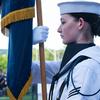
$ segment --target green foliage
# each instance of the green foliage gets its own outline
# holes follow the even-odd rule
[[[49,49],[45,49],[45,59],[49,61],[53,61],[53,60],[57,61],[62,59],[63,53],[65,51],[61,50],[57,50],[56,51],[54,50],[49,50],[51,49],[47,50]],[[1,69],[5,72],[6,72],[7,66],[7,54],[4,54],[0,55],[0,69]],[[33,49],[32,58],[33,61],[39,61],[39,50],[37,49]]]
[[[54,51],[56,50],[45,49],[45,60],[50,61],[56,60],[55,61],[61,60],[63,56],[64,50],[58,50]],[[33,61],[39,61],[39,50],[37,49],[33,49],[32,58]]]
[[[32,61],[38,61],[39,59],[39,50],[37,49],[33,49],[32,54]]]
[[[5,72],[6,72],[7,66],[7,55],[0,55],[0,69],[1,69]]]
[[[54,59],[54,55],[50,52],[54,52],[53,51],[49,52],[46,48],[45,53],[45,59],[49,61],[52,61]]]

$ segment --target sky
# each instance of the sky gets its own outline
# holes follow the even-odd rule
[[[58,8],[57,3],[62,2],[67,0],[42,0],[42,4],[43,20],[43,24],[44,26],[48,26],[49,28],[49,35],[47,41],[45,43],[45,48],[56,49],[54,50],[63,49],[64,47],[64,46],[60,37],[60,35],[57,31],[58,26],[59,28],[60,22],[60,17],[59,6]],[[0,44],[1,42],[0,47],[0,49],[7,49],[8,47],[8,38],[5,36],[0,32]],[[37,26],[36,16],[33,20],[33,28]],[[96,44],[99,45],[100,45],[100,37],[97,37],[95,40]],[[36,47],[37,49],[38,45],[32,47]]]

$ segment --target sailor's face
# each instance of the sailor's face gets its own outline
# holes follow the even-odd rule
[[[61,15],[61,25],[59,26],[58,31],[59,32],[62,39],[63,39],[63,43],[65,44],[69,43],[74,42],[76,41],[79,33],[78,26],[79,25],[78,21],[75,20],[75,18],[68,14],[63,14],[65,15]]]

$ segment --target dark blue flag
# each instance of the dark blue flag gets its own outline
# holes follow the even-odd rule
[[[31,83],[32,78],[31,73],[32,54],[32,19],[34,16],[34,0],[2,0],[2,11],[1,28],[3,33],[5,34],[6,30],[5,32],[6,27],[9,31],[9,42],[8,57],[7,74],[7,80],[8,90],[8,94],[10,98],[10,100],[22,100],[23,95],[24,96],[28,89]]]

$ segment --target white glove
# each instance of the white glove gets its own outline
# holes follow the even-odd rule
[[[33,29],[33,45],[40,43],[42,43],[46,41],[48,37],[48,32],[49,28],[45,26],[39,26]]]

